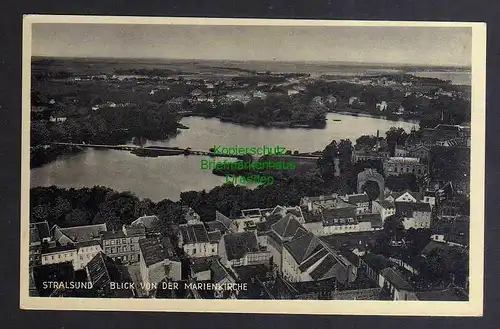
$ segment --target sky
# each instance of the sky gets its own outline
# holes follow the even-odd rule
[[[97,57],[159,59],[249,60],[358,62],[369,63],[430,65],[443,66],[470,66],[471,62],[472,32],[470,27],[390,27],[304,26],[300,27],[274,26],[224,26],[172,25],[72,24],[35,23],[32,32],[32,55],[52,57]]]

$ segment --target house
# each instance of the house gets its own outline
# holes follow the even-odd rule
[[[202,223],[199,224],[182,224],[179,226],[178,239],[178,244],[179,248],[183,249],[186,254],[190,257],[194,258],[201,257],[213,256],[218,254],[218,244],[214,239],[213,235],[211,240],[205,227]]]
[[[56,264],[70,262],[75,270],[78,266],[77,248],[73,245],[68,245],[66,246],[56,246],[42,249],[41,254],[41,264],[43,265]]]
[[[391,192],[390,194],[386,195],[385,200],[391,202],[420,202],[424,199],[422,193],[418,192],[414,192],[409,190],[404,190],[406,191],[398,192]]]
[[[383,160],[383,167],[385,175],[388,176],[392,175],[397,176],[406,173],[413,173],[416,177],[421,177],[427,173],[427,166],[425,163],[421,162],[419,158],[403,157],[390,157]]]
[[[332,209],[335,208],[353,206],[347,202],[343,200],[336,194],[331,195],[323,195],[315,197],[303,197],[300,202],[300,206],[306,208],[308,212],[322,209],[328,208]]]
[[[157,225],[160,223],[160,219],[156,216],[154,215],[146,216],[146,215],[138,218],[131,223],[130,226],[135,227],[143,227],[148,231],[154,231],[157,229]]]
[[[135,263],[139,262],[140,258],[139,239],[145,238],[146,232],[143,226],[134,227],[132,226],[123,225],[122,230],[116,231],[107,231],[101,233],[101,237],[105,254],[115,261],[120,261],[126,263]]]
[[[232,233],[225,234],[220,241],[219,246],[219,255],[221,258],[221,263],[226,266],[233,267],[244,265],[258,264],[263,263],[268,263],[271,256],[269,251],[268,251],[263,247],[258,245],[257,236],[255,231],[246,231],[248,232]]]
[[[381,218],[382,222],[384,222],[386,218],[395,214],[396,212],[396,208],[394,202],[387,200],[376,200],[372,202],[372,212],[375,213],[379,213]]]
[[[430,152],[430,148],[424,145],[417,145],[419,146],[409,147],[407,150],[410,157],[418,158],[422,160],[422,162],[427,162],[429,158]]]
[[[274,265],[281,271],[282,265],[282,260],[283,244],[291,240],[297,233],[300,229],[304,234],[306,231],[296,219],[292,215],[288,214],[279,220],[272,225],[270,230],[267,236],[267,248],[270,252],[271,260]]]
[[[431,209],[430,204],[421,202],[395,202],[396,208],[396,216],[402,218],[405,229],[409,229],[412,228],[416,229],[425,228],[430,228],[431,220]]]
[[[189,275],[190,279],[197,281],[211,281],[211,262],[217,261],[218,257],[212,256],[213,257],[196,258],[192,259],[189,265],[190,271]]]
[[[102,232],[106,232],[107,228],[105,223],[101,224],[97,224],[72,227],[62,228],[57,225],[54,225],[51,230],[53,237],[54,241],[55,241],[63,246],[70,244],[75,244],[80,242],[84,242],[94,240],[100,241]]]
[[[170,279],[174,281],[178,281],[181,280],[181,264],[180,260],[175,252],[174,248],[168,237],[151,237],[139,240],[140,258],[140,270],[142,283],[141,287],[148,295],[156,291],[160,282],[165,279]]]
[[[287,95],[290,96],[294,95],[299,94],[300,91],[298,90],[292,89],[288,89],[287,91]]]
[[[51,242],[52,238],[50,232],[49,226],[47,220],[42,222],[32,223],[30,225],[30,238],[29,257],[29,261],[30,267],[42,264],[41,263],[41,253],[43,244]]]
[[[76,243],[77,253],[77,260],[75,264],[75,270],[79,270],[84,268],[88,263],[92,259],[99,253],[103,251],[102,249],[101,242],[96,240],[92,240],[86,241]]]
[[[394,300],[417,300],[415,295],[413,291],[413,287],[407,282],[402,274],[398,271],[390,267],[381,270],[379,277],[379,286],[387,290],[390,294]]]
[[[294,282],[299,282],[320,281],[333,278],[344,285],[354,281],[356,278],[353,274],[352,265],[345,257],[335,253],[329,248],[317,237],[313,234],[309,232],[298,231],[292,240],[284,244],[283,253],[282,272],[283,276],[287,281]]]
[[[91,292],[93,297],[118,298],[132,298],[136,293],[133,287],[131,278],[124,272],[122,272],[111,258],[100,252],[88,263],[85,269],[87,275],[88,281],[92,283],[92,288]],[[119,286],[115,284],[119,282]]]
[[[365,191],[364,193],[358,194],[345,195],[344,197],[341,197],[343,200],[357,207],[356,212],[358,214],[362,214],[370,212],[370,200]]]
[[[382,270],[391,266],[390,260],[382,255],[375,254],[371,253],[367,253],[360,258],[360,268],[364,270],[368,278],[377,283],[379,283],[379,276]]]

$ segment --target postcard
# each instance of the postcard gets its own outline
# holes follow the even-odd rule
[[[446,316],[482,316],[483,300],[486,27],[485,23],[124,17],[25,15],[23,46],[22,172],[20,305],[21,309],[247,313]]]

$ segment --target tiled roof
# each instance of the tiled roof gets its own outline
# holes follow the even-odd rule
[[[318,238],[312,233],[308,232],[307,234],[304,234],[299,237],[288,242],[284,244],[285,248],[287,249],[298,264],[300,264],[309,257],[312,253],[318,251],[314,249],[319,246],[322,247],[320,243]]]
[[[381,255],[370,253],[366,253],[365,255],[360,258],[373,270],[377,272],[389,267],[390,265],[390,261],[385,257]]]
[[[301,264],[300,264],[299,268],[301,271],[305,271],[306,270],[328,254],[328,250],[324,249],[326,248],[322,248],[320,249],[305,261]]]
[[[227,256],[228,260],[239,259],[245,256],[246,252],[256,252],[259,250],[258,247],[257,238],[254,232],[248,231],[250,232],[233,233],[227,234],[223,236]]]
[[[333,277],[337,277],[334,267],[338,264],[338,261],[333,255],[329,254],[329,255],[325,257],[322,261],[310,274],[310,275],[314,281],[316,281],[326,279]],[[344,280],[340,280],[338,281],[342,281]],[[326,275],[329,274],[331,275]]]
[[[395,208],[395,204],[392,202],[388,200],[376,200],[375,202],[379,203],[384,209],[388,209]]]
[[[386,268],[381,271],[381,275],[392,284],[395,288],[399,290],[412,291],[413,287],[405,280],[402,274],[392,268]]]
[[[272,229],[279,235],[285,238],[294,236],[296,232],[301,226],[299,222],[290,214],[286,214],[282,219],[278,221],[273,225],[272,224]]]
[[[56,246],[48,248],[44,248],[41,252],[41,254],[48,254],[62,252],[69,251],[73,250],[76,251],[76,247],[72,245],[67,245],[65,246]]]
[[[424,248],[421,253],[422,255],[426,255],[430,253],[433,250],[448,250],[453,248],[444,242],[440,242],[432,240],[424,247]]]
[[[431,208],[429,203],[417,202],[395,202],[396,208],[396,214],[401,215],[407,217],[411,217],[413,216],[413,212],[431,212]]]
[[[212,232],[208,232],[209,241],[213,243],[218,243],[221,239],[222,235],[220,231],[216,231]]]
[[[216,220],[213,221],[207,222],[205,222],[205,223],[208,232],[210,232],[218,230],[223,233],[227,231],[228,228],[221,222]]]
[[[139,244],[140,250],[146,266],[150,266],[158,263],[167,259],[174,261],[178,261],[178,258],[172,245],[169,238],[165,237],[161,238],[155,237],[150,238],[146,238],[139,240]]]
[[[94,225],[79,226],[75,227],[61,228],[57,226],[54,227],[54,236],[58,241],[61,237],[61,234],[68,238],[73,242],[81,242],[100,238],[100,232],[107,232],[106,224],[96,224]]]
[[[40,241],[46,238],[51,238],[50,231],[47,220],[42,222],[33,223],[29,226],[36,231],[32,233],[37,235],[37,236],[33,242],[36,242],[36,238],[39,242]],[[31,231],[30,229],[30,234],[32,234]]]
[[[223,214],[218,211],[216,211],[216,221],[220,221],[221,222],[228,228],[229,228],[232,221],[232,220]]]
[[[89,241],[85,241],[76,243],[76,247],[79,248],[87,247],[92,246],[100,246],[101,244],[102,243],[98,240],[91,240]]]
[[[209,237],[204,225],[202,224],[187,225],[183,224],[184,225],[180,225],[179,229],[183,239],[183,244],[204,243],[209,242]]]
[[[150,229],[151,229],[160,221],[158,217],[154,215],[150,215],[152,216],[143,216],[138,218],[130,224],[132,225],[130,226],[134,226],[143,225],[145,228]]]
[[[344,208],[323,209],[323,212],[322,210],[324,220],[335,219],[342,219],[351,218],[355,217],[356,212],[356,208],[354,207],[342,207]]]
[[[359,204],[369,202],[370,200],[367,194],[365,193],[361,194],[349,195],[347,197],[347,201],[352,204]]]
[[[211,276],[211,280],[213,283],[217,283],[229,276],[231,276],[225,267],[217,260],[210,263]]]

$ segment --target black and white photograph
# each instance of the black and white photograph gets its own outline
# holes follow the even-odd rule
[[[23,100],[21,308],[33,309],[130,310],[332,314],[376,314],[481,316],[482,311],[484,207],[485,23],[215,19],[29,15],[24,18],[23,63]]]

